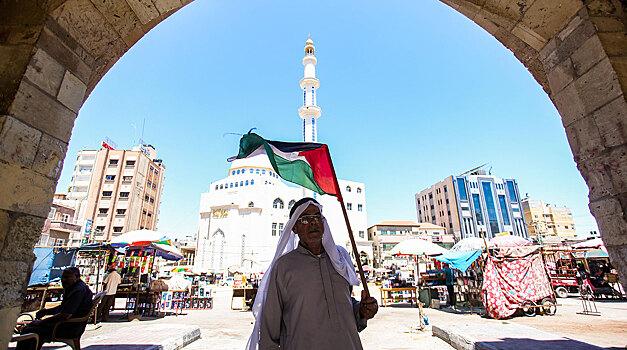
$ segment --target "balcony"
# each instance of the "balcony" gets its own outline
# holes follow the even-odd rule
[[[50,230],[69,232],[80,232],[81,228],[81,226],[75,224],[57,220],[54,220],[50,222]]]

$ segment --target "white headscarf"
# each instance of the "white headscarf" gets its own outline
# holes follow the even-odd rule
[[[247,350],[257,350],[260,336],[260,329],[263,306],[265,303],[270,276],[273,268],[279,258],[297,248],[299,240],[297,235],[293,230],[294,225],[303,212],[312,204],[319,208],[324,229],[322,240],[323,247],[331,262],[336,271],[351,285],[359,285],[360,281],[356,274],[350,255],[344,248],[335,244],[326,219],[322,214],[322,206],[312,200],[309,200],[296,207],[292,215],[286,224],[281,234],[273,260],[264,275],[258,289],[252,309],[255,320],[254,328],[247,345]]]

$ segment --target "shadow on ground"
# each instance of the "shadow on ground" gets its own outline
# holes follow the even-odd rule
[[[505,338],[497,341],[484,341],[475,343],[475,349],[480,350],[530,350],[560,350],[564,349],[573,350],[590,350],[603,349],[618,350],[618,347],[604,348],[600,347],[576,340],[571,339],[542,340],[523,338]]]

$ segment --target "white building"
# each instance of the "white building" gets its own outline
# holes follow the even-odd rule
[[[195,269],[200,271],[225,272],[229,269],[256,272],[265,271],[275,252],[276,246],[283,228],[288,219],[289,211],[295,202],[305,196],[313,196],[312,192],[285,182],[275,173],[267,157],[264,155],[251,158],[233,161],[225,178],[212,182],[208,192],[201,194],[199,223]],[[305,46],[305,56],[302,62],[304,66],[304,76],[300,83],[303,94],[303,106],[299,108],[299,115],[303,121],[302,135],[305,142],[317,142],[317,121],[321,114],[321,109],[317,105],[316,91],[320,85],[315,73],[316,57],[312,39],[308,39]],[[340,186],[360,255],[365,256],[371,261],[373,256],[372,245],[367,236],[367,217],[365,191],[365,184],[346,180],[339,180]],[[323,205],[323,212],[328,221],[336,243],[345,247],[351,253],[350,242],[340,205],[336,197],[316,195],[316,199]]]

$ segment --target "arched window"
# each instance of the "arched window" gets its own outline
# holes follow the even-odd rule
[[[240,181],[240,186],[243,186],[244,184],[244,182],[242,181]]]
[[[235,172],[238,174],[240,174],[240,170],[239,169]]]
[[[266,169],[262,170],[262,174],[265,175],[266,171],[264,170]]]
[[[362,190],[359,186],[356,191],[357,193],[361,193],[362,191]]]
[[[288,204],[288,209],[290,209],[294,206],[295,202],[295,200],[291,200]]]
[[[254,201],[253,203],[252,201],[248,203],[248,207],[251,208],[255,207],[254,206]]]
[[[234,174],[236,173],[234,169],[231,174],[234,175],[236,175]]]
[[[224,187],[224,185],[220,185],[219,188],[219,189],[223,189]]]
[[[233,183],[230,183],[229,186],[231,188],[233,188]]]
[[[351,192],[351,187],[350,186],[346,186],[346,190],[347,192]]]
[[[215,187],[215,190],[218,190],[219,188],[219,187],[217,184]]]
[[[273,208],[280,209],[284,209],[284,203],[280,198],[276,198],[273,202]]]
[[[253,174],[251,173],[253,173],[253,169],[251,167],[249,170],[249,173]]]
[[[248,186],[249,184],[249,180],[246,180],[245,182],[245,186]]]
[[[254,179],[252,179],[250,183],[252,185],[254,185]]]
[[[239,183],[237,182],[235,182],[235,187],[238,187]]]

